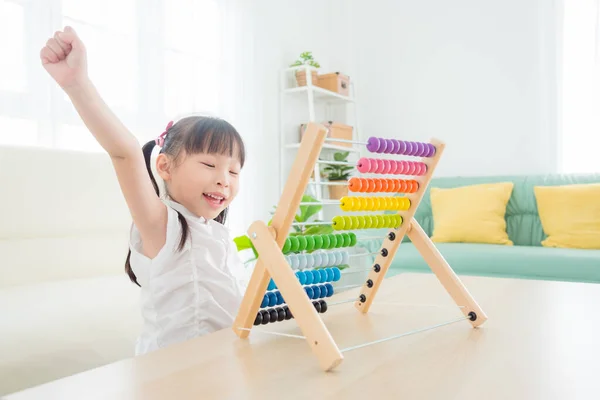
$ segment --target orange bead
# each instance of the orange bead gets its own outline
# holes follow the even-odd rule
[[[362,180],[361,178],[353,177],[349,180],[349,190],[353,192],[361,192]]]
[[[366,192],[372,193],[374,191],[375,187],[375,183],[373,178],[366,178],[367,184]]]
[[[384,192],[389,192],[388,188],[389,184],[389,183],[388,179],[381,179],[381,185],[382,183],[381,191]]]
[[[406,193],[407,191],[407,182],[404,180],[399,180],[399,186],[397,192],[402,193]]]
[[[381,179],[375,179],[375,185],[374,192],[381,192],[382,186],[382,184]]]
[[[414,193],[418,191],[419,187],[419,183],[415,180],[411,181],[413,182],[413,191],[410,193]]]
[[[396,193],[398,190],[398,180],[396,179],[390,179],[389,181],[388,179],[388,184],[389,192]]]

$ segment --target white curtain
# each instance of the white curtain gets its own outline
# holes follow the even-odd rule
[[[230,121],[237,127],[248,143],[252,143],[257,131],[252,109],[254,92],[252,85],[252,15],[241,0],[0,0],[0,145],[24,145],[87,151],[103,151],[85,128],[68,99],[42,68],[38,52],[54,31],[66,25],[72,25],[85,42],[88,50],[90,76],[109,105],[143,143],[154,138],[163,131],[168,121],[194,112],[220,116]],[[244,205],[253,205],[248,190],[242,190],[231,211],[229,226],[237,233],[244,231],[254,216]]]
[[[600,172],[600,158],[597,153],[600,146],[600,13],[599,0],[565,0],[563,4],[562,55],[562,74],[561,97],[562,120],[561,127],[562,134],[561,143],[562,172],[575,173]]]

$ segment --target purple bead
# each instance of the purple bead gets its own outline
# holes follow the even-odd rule
[[[426,150],[426,147],[424,143],[420,142],[417,143],[418,149],[416,155],[420,157],[422,157],[424,154]]]
[[[397,153],[397,154],[402,155],[406,154],[407,146],[405,141],[400,140],[399,143],[399,149]]]
[[[376,152],[381,153],[385,153],[387,149],[387,146],[388,144],[386,140],[382,138],[379,139],[380,143],[380,146],[378,151]]]
[[[392,144],[393,144],[391,153],[394,154],[398,154],[398,149],[399,151],[400,144],[398,140],[392,139]]]
[[[422,157],[429,157],[430,149],[429,145],[426,143],[424,143],[424,149]]]
[[[407,148],[405,154],[408,155],[413,155],[413,142],[408,141],[406,142]]]
[[[374,153],[378,151],[380,144],[379,139],[375,137],[370,137],[367,142],[367,150],[370,152]]]
[[[435,155],[436,151],[436,149],[434,145],[430,143],[428,143],[429,151],[429,153],[427,157],[433,157]]]
[[[385,153],[388,154],[392,153],[393,147],[394,149],[394,144],[393,140],[389,139],[386,139],[387,146],[386,149]]]

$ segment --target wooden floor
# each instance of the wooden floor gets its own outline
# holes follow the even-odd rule
[[[123,361],[9,396],[6,400],[53,399],[262,399],[363,399],[442,399],[563,400],[600,399],[600,285],[472,277],[460,277],[490,319],[477,330],[465,321],[345,353],[343,363],[332,373],[322,372],[305,342],[300,339],[274,336],[253,332],[248,340],[238,339],[229,329],[141,357]],[[402,274],[385,281],[369,314],[363,315],[357,312],[352,303],[334,306],[322,316],[340,349],[456,319],[462,316],[432,274]],[[301,334],[292,320],[259,328],[294,334]],[[329,303],[357,296],[355,290],[329,298]]]

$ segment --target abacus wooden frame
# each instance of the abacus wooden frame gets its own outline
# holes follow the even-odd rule
[[[411,205],[408,210],[397,212],[403,217],[403,224],[397,229],[390,230],[380,249],[379,255],[375,258],[374,265],[361,289],[360,294],[354,306],[363,313],[368,312],[403,239],[407,235],[438,279],[460,309],[474,327],[478,326],[487,320],[487,317],[475,300],[416,220],[414,216],[428,186],[445,148],[445,143],[434,138],[429,142],[437,148],[434,157],[426,157],[419,160],[427,165],[427,170],[426,174],[416,179],[419,183],[419,187],[417,191],[406,196],[410,199]]]
[[[233,326],[234,333],[241,338],[247,338],[252,328],[271,277],[274,280],[308,343],[318,359],[322,369],[328,371],[334,368],[342,362],[343,356],[281,251],[325,140],[327,130],[321,125],[309,122],[270,226],[261,221],[254,222],[247,231],[250,238],[258,253],[257,262]],[[408,210],[399,212],[403,219],[402,225],[397,229],[390,230],[375,261],[374,266],[361,290],[361,294],[354,306],[363,313],[367,313],[405,235],[409,237],[440,282],[474,327],[482,324],[488,318],[435,246],[414,218],[415,213],[422,199],[445,148],[445,143],[433,138],[431,142],[437,150],[433,157],[421,158],[427,166],[426,174],[415,179],[420,183],[416,193],[406,194],[411,201],[411,206]]]
[[[275,282],[312,350],[316,355],[322,369],[329,371],[341,363],[343,356],[297,278],[285,259],[281,250],[287,237],[325,140],[327,132],[326,128],[318,124],[309,122],[271,223],[270,227],[261,221],[254,222],[249,228],[247,232],[259,256],[233,326],[234,332],[241,338],[247,338],[252,327],[271,277]]]

